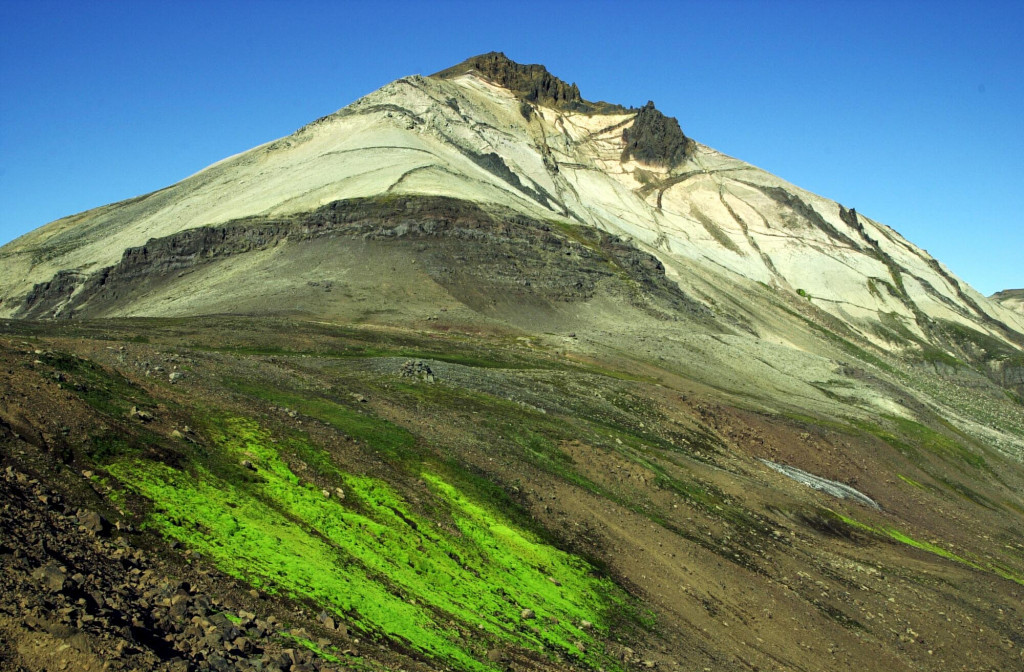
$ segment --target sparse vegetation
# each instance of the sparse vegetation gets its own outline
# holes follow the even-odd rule
[[[1024,586],[1024,576],[1008,571],[1003,566],[992,563],[983,563],[962,557],[934,543],[918,540],[895,528],[889,527],[874,527],[830,510],[829,514],[850,527],[876,536],[893,540],[900,543],[978,570],[987,571],[1020,584]]]
[[[899,478],[906,483],[916,488],[923,490],[927,490],[926,486],[913,479],[908,476],[901,474],[897,474],[898,478]]]

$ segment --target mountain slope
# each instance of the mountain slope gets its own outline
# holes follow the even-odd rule
[[[2,307],[7,315],[18,314],[25,294],[63,269],[85,277],[118,261],[122,251],[184,230],[254,216],[278,216],[311,211],[334,201],[386,194],[437,195],[502,206],[532,217],[584,224],[626,236],[657,256],[684,290],[718,304],[717,276],[731,283],[764,283],[781,292],[799,292],[873,341],[880,342],[871,326],[887,320],[929,342],[933,337],[927,317],[968,327],[1000,340],[1019,341],[1024,322],[1016,315],[985,299],[892,230],[743,163],[696,144],[679,133],[651,131],[647,116],[663,117],[649,106],[637,111],[583,102],[576,91],[570,105],[542,96],[533,101],[492,82],[510,62],[497,56],[428,78],[401,79],[290,136],[218,163],[169,189],[52,223],[3,248]],[[666,165],[649,146],[641,161],[627,151],[629,130],[642,125],[645,144],[677,147],[675,157]]]
[[[772,396],[735,397],[619,351],[592,356],[554,338],[505,331],[418,329],[286,319],[220,318],[4,323],[0,337],[0,450],[4,499],[0,548],[0,669],[42,670],[105,661],[114,669],[260,669],[314,664],[323,669],[621,670],[663,668],[857,670],[1013,669],[1020,657],[1024,469],[988,444],[922,407],[914,421],[893,415],[857,416],[760,409]],[[969,383],[943,382],[946,391],[972,393]],[[1005,420],[1024,421],[1007,403]]]
[[[809,372],[861,349],[958,375],[982,376],[1021,395],[1024,317],[976,293],[935,260],[886,226],[693,141],[650,104],[638,110],[587,101],[540,66],[522,66],[490,53],[428,78],[402,78],[287,137],[225,160],[162,191],[54,222],[0,249],[0,311],[19,317],[179,316],[218,313],[329,315],[345,319],[427,320],[443,310],[460,323],[519,325],[542,331],[578,331],[599,343],[625,341],[655,357],[671,357],[672,343],[702,354],[688,374],[711,380],[729,368],[734,391],[759,386],[765,374],[751,371],[749,363],[784,352]],[[588,228],[619,237],[636,248],[644,280],[623,276],[615,259],[573,291],[574,250],[593,257]],[[781,389],[830,405],[800,365],[786,372]],[[509,235],[500,222],[518,218],[544,248]],[[869,409],[902,413],[887,395],[858,394]],[[646,299],[645,286],[664,286],[662,276],[677,288],[674,299]],[[452,199],[440,209],[414,203],[427,196]],[[407,224],[431,211],[431,230]],[[533,261],[515,259],[521,249],[539,250]],[[391,212],[384,228],[374,225],[382,209]],[[720,334],[732,340],[700,341],[700,334]],[[761,355],[769,343],[790,348]],[[381,269],[393,275],[382,285]]]

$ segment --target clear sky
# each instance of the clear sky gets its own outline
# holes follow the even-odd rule
[[[929,252],[983,293],[1024,286],[1024,2],[776,1],[652,2],[452,2],[90,1],[0,0],[0,244],[56,218],[164,187],[220,159],[286,134],[403,75],[432,73],[479,53],[498,49],[517,61],[543,63],[557,76],[578,84],[584,97],[637,106],[651,99],[693,138],[886,223]]]

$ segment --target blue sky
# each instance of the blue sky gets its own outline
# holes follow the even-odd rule
[[[687,135],[894,227],[985,294],[1024,284],[1024,2],[678,2],[277,2],[63,2],[0,0],[0,244],[56,218],[164,187],[224,157],[286,134],[403,75],[434,72],[478,53],[499,49],[520,62],[539,62],[564,79],[577,82],[584,97],[638,106],[652,98],[663,112],[678,118]]]

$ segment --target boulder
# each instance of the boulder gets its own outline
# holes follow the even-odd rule
[[[78,520],[80,525],[93,535],[104,535],[109,529],[109,523],[97,512],[90,510],[83,510],[78,513]]]
[[[35,570],[32,575],[34,579],[40,583],[45,588],[52,592],[60,592],[64,587],[67,580],[66,569],[58,563],[51,561]]]

